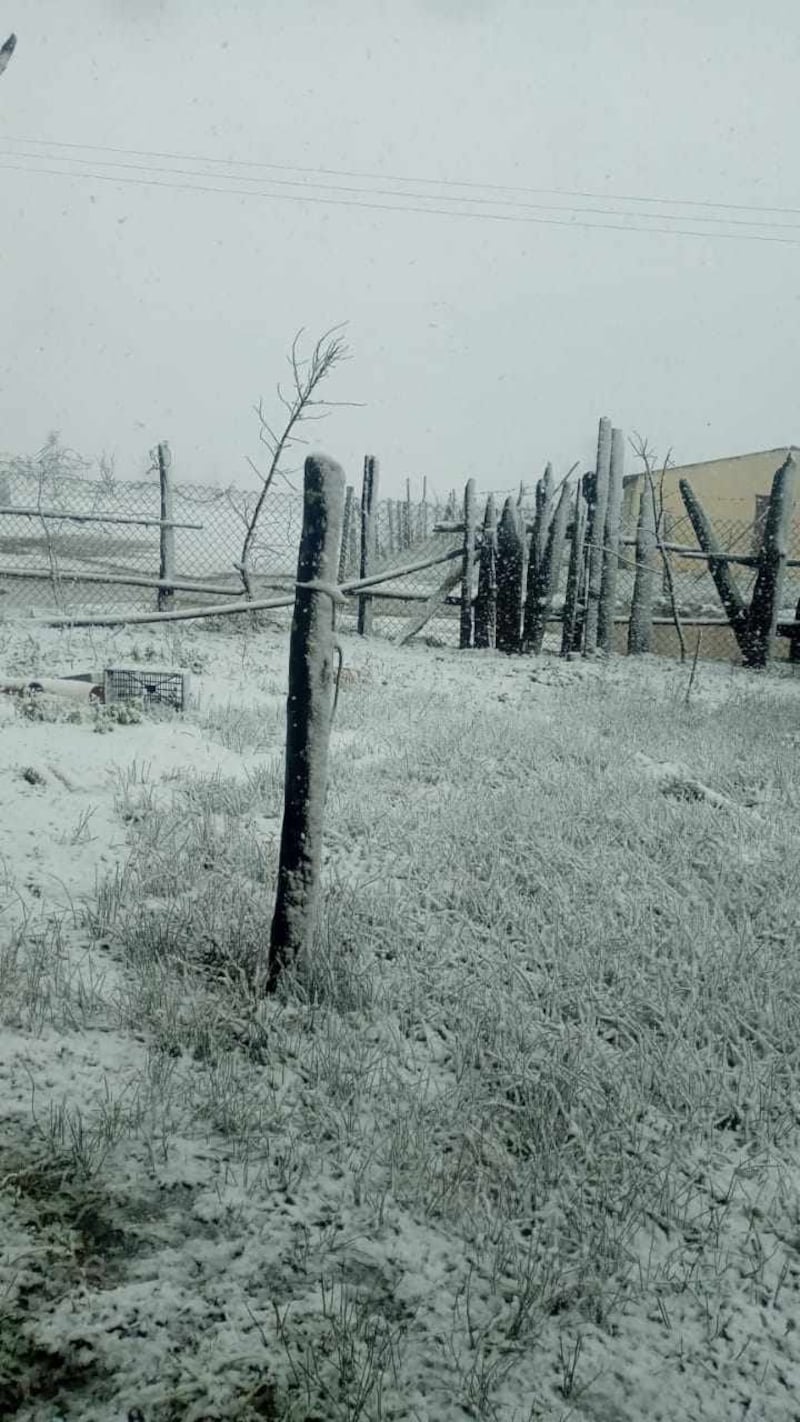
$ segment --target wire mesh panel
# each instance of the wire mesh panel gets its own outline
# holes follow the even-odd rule
[[[190,676],[188,672],[147,667],[121,667],[107,668],[104,673],[104,699],[106,704],[128,701],[140,701],[146,704],[169,706],[177,710],[184,710],[188,702],[190,683]]]

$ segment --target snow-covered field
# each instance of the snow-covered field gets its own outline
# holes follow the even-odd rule
[[[564,663],[342,637],[349,675],[336,708],[326,825],[325,890],[315,954],[273,1002],[252,1002],[242,970],[266,950],[280,825],[287,632],[236,624],[61,633],[0,622],[0,676],[49,676],[138,662],[191,669],[194,700],[185,714],[124,715],[76,701],[0,695],[0,1416],[24,1422],[170,1422],[365,1419],[639,1422],[782,1422],[800,1417],[800,972],[797,885],[800,880],[800,681],[785,667],[763,676],[702,662],[687,700],[689,669],[654,659]]]

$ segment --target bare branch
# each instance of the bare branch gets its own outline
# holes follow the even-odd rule
[[[663,536],[664,500],[664,479],[670,467],[671,447],[664,459],[659,480],[658,504],[655,479],[655,454],[644,439],[636,432],[630,443],[635,453],[644,465],[644,473],[652,503],[656,542],[662,562],[673,619],[680,648],[681,663],[686,661],[686,644],[678,610],[672,569]]]
[[[331,328],[318,339],[309,358],[302,361],[297,351],[305,328],[301,328],[294,337],[287,360],[291,368],[295,394],[293,399],[288,398],[278,382],[277,391],[278,397],[286,412],[286,422],[280,433],[273,429],[265,415],[262,400],[254,407],[260,421],[259,440],[270,452],[270,464],[266,475],[262,475],[253,462],[249,461],[261,480],[262,486],[249,520],[238,567],[246,592],[251,596],[250,554],[259,518],[269,489],[280,470],[279,466],[284,453],[294,445],[308,443],[294,432],[299,423],[325,418],[327,412],[338,405],[355,405],[356,402],[330,402],[315,397],[318,388],[339,363],[350,358],[350,352],[342,336],[337,334],[343,330],[343,323]],[[322,407],[323,413],[312,413],[312,407]]]

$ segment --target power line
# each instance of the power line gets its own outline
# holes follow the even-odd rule
[[[538,196],[558,196],[605,201],[632,202],[665,206],[710,208],[800,216],[800,208],[700,200],[666,198],[638,195],[613,194],[590,191],[512,185],[394,175],[362,171],[234,159],[222,159],[210,156],[175,153],[19,137],[6,134],[0,136],[6,141],[56,148],[110,153],[132,157],[147,157],[173,161],[186,161],[280,171],[364,179],[371,181],[386,181],[499,192],[516,192]]]
[[[585,214],[591,216],[633,217],[641,221],[686,221],[686,214],[661,214],[628,213],[611,208],[575,207],[560,205],[523,202],[516,199],[456,197],[437,195],[429,197],[421,193],[404,193],[384,188],[351,187],[317,181],[310,185],[320,190],[355,195],[412,198],[426,203],[431,201],[462,202],[484,206],[498,206],[547,212]],[[39,162],[46,158],[58,162],[79,163],[87,167],[94,162],[105,168],[111,167],[128,171],[161,173],[172,176],[205,178],[213,175],[182,168],[163,168],[150,164],[146,165],[96,159],[72,158],[61,159],[57,156],[9,152],[0,149],[0,157],[24,158]],[[800,231],[800,223],[788,223],[751,219],[697,216],[691,219],[702,223],[723,224],[727,226],[764,227],[781,230]],[[265,180],[276,186],[306,189],[310,186],[305,179],[288,179],[270,178]],[[227,172],[221,175],[226,182],[240,183],[254,181],[248,177]],[[207,161],[202,159],[189,159],[195,162]]]
[[[94,172],[84,173],[4,162],[0,154],[0,168],[34,174],[63,177],[81,181],[93,181],[240,197],[358,208],[382,212],[397,212],[528,225],[551,225],[579,230],[614,231],[653,235],[681,236],[703,240],[753,241],[800,247],[800,240],[763,234],[714,231],[700,232],[671,227],[637,227],[625,222],[583,222],[572,219],[564,219],[414,206],[403,204],[385,204],[340,198],[326,198],[307,193],[297,194],[259,190],[239,190],[228,187],[213,187],[208,185],[166,182],[158,179],[136,178]],[[645,215],[633,213],[629,215],[640,219]],[[617,212],[612,216],[627,216]],[[662,214],[660,220],[670,220]]]

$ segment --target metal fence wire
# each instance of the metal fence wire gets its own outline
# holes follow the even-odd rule
[[[63,462],[49,469],[47,462],[0,461],[0,616],[16,617],[118,615],[155,611],[159,560],[160,487],[157,477],[135,482],[117,480],[103,467],[92,478],[83,464],[77,472],[64,473]],[[241,594],[243,584],[235,567],[259,490],[180,483],[174,488],[175,581],[197,585],[175,592],[176,609],[227,602]],[[374,512],[375,547],[370,559],[370,573],[404,567],[445,553],[462,542],[458,532],[433,532],[439,522],[460,520],[461,504],[407,499],[381,499]],[[706,562],[668,554],[678,611],[689,653],[694,654],[698,632],[702,657],[737,661],[737,649]],[[303,512],[302,494],[272,487],[264,503],[250,557],[254,594],[265,598],[289,584],[295,575]],[[372,596],[374,632],[395,639],[457,565],[451,561],[405,574]],[[617,579],[615,649],[624,653],[635,574],[635,547],[621,543]],[[675,657],[680,651],[666,573],[661,572],[652,646],[655,653]],[[713,521],[716,535],[725,552],[753,556],[760,544],[761,529],[754,520]],[[419,635],[443,644],[458,644],[457,586]],[[361,559],[361,510],[355,497],[340,567],[344,580],[358,579]],[[791,621],[800,596],[800,569],[789,568],[784,587],[781,619]],[[673,518],[666,535],[670,543],[698,548],[689,517]],[[756,570],[738,565],[732,570],[744,598],[750,598]],[[568,547],[559,576],[552,617],[560,614],[566,587]],[[800,558],[800,520],[792,524],[789,557]],[[556,620],[549,625],[545,648],[560,648],[560,629]],[[354,598],[340,617],[344,628],[354,627],[358,604]],[[522,498],[521,513],[531,523],[535,509],[533,493]],[[780,658],[788,656],[788,638],[778,638],[775,653]],[[480,527],[486,494],[476,497]],[[634,526],[622,528],[622,537],[635,538]],[[123,579],[138,577],[143,585],[128,585]],[[499,508],[508,491],[494,494]]]

